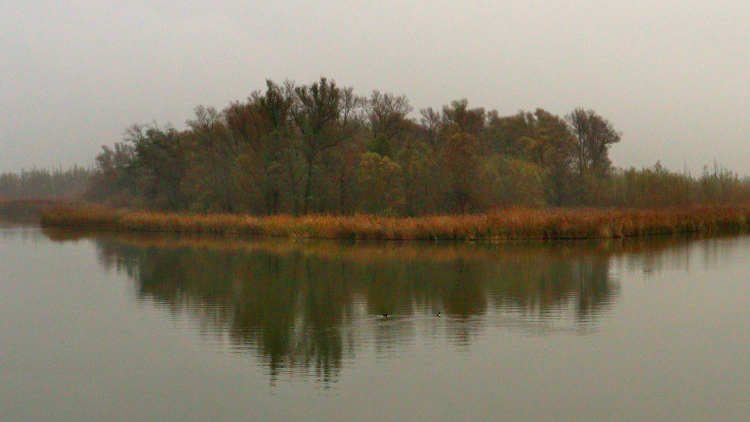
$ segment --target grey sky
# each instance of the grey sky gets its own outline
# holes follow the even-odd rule
[[[407,95],[416,109],[443,104],[464,96],[472,105],[495,108],[504,114],[541,107],[562,115],[578,105],[593,108],[613,122],[624,138],[611,152],[617,166],[651,165],[658,159],[672,169],[690,168],[694,172],[714,160],[743,174],[750,174],[750,73],[750,3],[746,0],[687,1],[683,0],[457,1],[240,1],[22,1],[0,0],[0,170],[92,163],[101,145],[118,141],[127,125],[153,121],[181,126],[198,103],[220,107],[264,86],[265,78],[307,83],[325,74],[363,94],[375,89]]]

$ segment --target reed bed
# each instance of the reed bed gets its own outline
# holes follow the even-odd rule
[[[750,229],[750,204],[729,206],[708,206],[646,210],[632,209],[510,209],[475,215],[430,216],[410,218],[382,217],[370,215],[339,216],[323,215],[293,216],[284,215],[260,216],[225,214],[190,214],[127,210],[91,205],[53,207],[43,212],[41,221],[43,226],[93,228],[118,231],[163,232],[316,239],[385,240],[485,240],[492,241],[534,239],[540,240],[614,238],[685,233],[713,233],[740,232]]]

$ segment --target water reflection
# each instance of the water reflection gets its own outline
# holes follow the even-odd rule
[[[610,268],[613,256],[622,246],[597,243],[518,243],[499,246],[473,245],[429,245],[408,243],[364,244],[345,244],[329,242],[276,242],[101,234],[91,237],[97,246],[100,264],[126,275],[134,281],[137,300],[154,304],[174,315],[186,314],[220,338],[226,336],[235,350],[249,351],[263,361],[273,382],[282,373],[309,374],[325,384],[335,381],[345,361],[355,358],[362,347],[372,347],[380,356],[395,352],[400,345],[413,343],[417,337],[445,337],[458,347],[469,346],[488,324],[496,324],[538,335],[561,329],[583,334],[596,327],[598,318],[611,306],[619,288]],[[82,234],[46,230],[47,237],[59,240],[79,238]]]

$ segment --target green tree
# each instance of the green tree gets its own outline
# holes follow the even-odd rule
[[[361,156],[358,174],[359,184],[363,193],[360,200],[360,210],[369,213],[375,213],[398,214],[403,206],[404,200],[401,178],[402,174],[401,167],[389,158],[372,152],[366,152]]]
[[[501,208],[517,206],[539,207],[545,205],[544,184],[544,170],[536,164],[523,160],[505,157],[500,154],[494,154],[482,163],[481,174],[477,182],[483,189],[482,197],[486,208]]]

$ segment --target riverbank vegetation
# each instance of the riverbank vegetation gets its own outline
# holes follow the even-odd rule
[[[231,103],[221,111],[199,105],[183,130],[155,125],[129,127],[122,142],[103,147],[92,174],[86,174],[86,189],[81,198],[91,205],[56,207],[43,214],[44,225],[87,226],[118,230],[230,234],[306,238],[379,239],[561,239],[626,237],[656,234],[746,229],[750,205],[750,182],[716,165],[697,176],[669,171],[659,163],[641,170],[613,168],[608,149],[622,138],[611,122],[594,111],[578,108],[561,117],[541,109],[504,116],[496,111],[470,107],[466,100],[453,101],[439,109],[427,108],[415,113],[405,97],[376,91],[364,97],[323,77],[310,85],[268,82],[265,90],[252,93],[247,100]]]
[[[511,207],[621,207],[630,208],[675,207],[734,203],[750,198],[750,184],[716,165],[699,176],[670,172],[658,163],[644,170],[612,168],[608,149],[622,138],[611,122],[594,111],[578,108],[562,117],[541,109],[504,116],[493,110],[469,106],[466,100],[454,101],[438,109],[427,108],[415,113],[406,97],[376,91],[364,97],[323,77],[310,85],[268,82],[265,90],[252,93],[247,100],[232,103],[222,110],[199,106],[184,130],[154,125],[130,127],[121,143],[104,147],[86,193],[87,200],[118,207],[198,213],[245,213],[254,215],[369,214],[384,216],[413,216],[484,213]]]
[[[737,232],[750,229],[750,205],[744,206],[727,206],[668,208],[656,210],[618,209],[527,209],[515,208],[482,214],[442,216],[406,217],[390,217],[367,215],[341,216],[321,215],[291,216],[287,215],[259,216],[235,214],[196,214],[132,211],[95,206],[66,207],[62,206],[47,210],[42,217],[42,225],[93,228],[120,231],[199,233],[277,237],[370,240],[490,240],[541,239],[546,240],[561,239],[616,238],[665,234],[690,233],[716,233]]]

